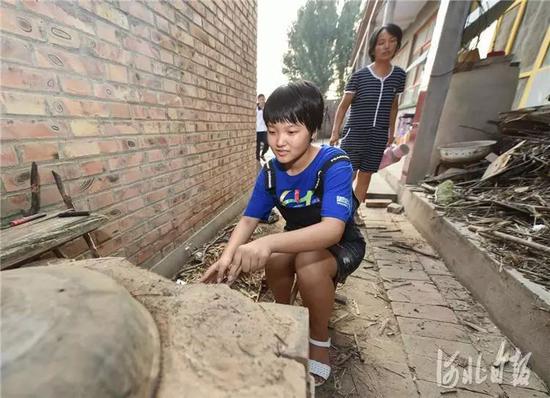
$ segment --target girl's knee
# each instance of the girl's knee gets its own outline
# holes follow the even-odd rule
[[[321,251],[316,251],[304,252],[297,254],[294,262],[295,270],[298,280],[307,281],[313,281],[329,277],[332,278],[336,271],[336,267],[335,260],[329,252],[325,250]]]

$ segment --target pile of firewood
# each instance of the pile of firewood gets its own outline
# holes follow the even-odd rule
[[[452,183],[453,194],[451,201],[437,207],[451,218],[462,222],[485,239],[488,248],[502,265],[517,267],[528,278],[550,289],[550,106],[543,106],[504,113],[496,124],[502,137],[503,153],[487,166],[470,168],[470,172],[456,173],[445,179],[446,188]],[[441,178],[430,177],[421,185],[427,192],[437,194],[437,187],[433,183],[441,182]]]

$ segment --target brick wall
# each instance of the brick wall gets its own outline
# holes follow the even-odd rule
[[[121,255],[140,265],[151,266],[180,244],[251,186],[256,172],[254,159],[256,63],[256,5],[254,0],[178,1],[6,1],[1,2],[1,143],[2,223],[19,215],[21,209],[30,207],[30,163],[36,160],[40,170],[42,210],[64,208],[50,170],[60,173],[78,209],[89,209],[109,216],[111,222],[94,233],[102,255]],[[85,241],[81,238],[63,248],[71,256],[86,255]]]

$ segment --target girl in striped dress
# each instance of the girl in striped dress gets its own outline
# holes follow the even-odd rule
[[[384,150],[393,143],[393,132],[398,108],[397,95],[404,91],[406,74],[404,70],[390,63],[401,45],[402,31],[398,26],[393,24],[387,24],[376,30],[370,38],[369,43],[369,55],[374,62],[367,66],[353,73],[346,86],[344,95],[337,110],[330,141],[330,145],[336,145],[340,137],[340,129],[349,106],[351,105],[350,115],[344,128],[344,134],[342,138],[341,147],[350,157],[354,172],[354,193],[360,203],[364,201],[372,174],[378,170]]]

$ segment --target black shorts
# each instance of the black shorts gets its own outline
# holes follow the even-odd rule
[[[364,258],[366,251],[366,242],[362,239],[355,239],[357,240],[343,241],[338,243],[328,248],[328,249],[335,258],[337,263],[337,272],[334,279],[335,285],[338,283],[344,283],[347,277],[357,269]]]

